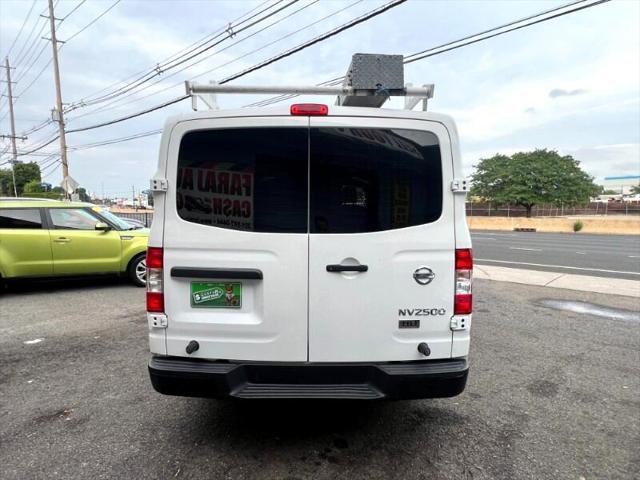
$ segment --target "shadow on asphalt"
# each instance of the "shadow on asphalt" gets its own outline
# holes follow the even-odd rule
[[[82,290],[86,289],[105,288],[128,285],[132,288],[136,288],[127,278],[114,276],[98,276],[94,277],[77,277],[49,279],[26,279],[14,280],[0,286],[0,293],[17,294],[24,294],[48,292]]]
[[[187,426],[197,432],[199,437],[213,441],[228,437],[239,442],[259,446],[261,442],[277,438],[282,441],[292,443],[310,441],[325,436],[331,438],[338,449],[347,448],[347,443],[355,438],[375,438],[378,434],[385,438],[398,433],[401,439],[418,429],[427,432],[432,428],[440,430],[455,429],[466,422],[465,418],[454,410],[434,405],[431,400],[419,401],[370,402],[352,401],[281,401],[203,401],[194,424]]]

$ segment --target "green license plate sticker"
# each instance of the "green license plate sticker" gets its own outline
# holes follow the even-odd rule
[[[191,282],[190,302],[191,307],[206,308],[241,308],[242,286],[241,282],[222,282],[218,283],[206,282]]]

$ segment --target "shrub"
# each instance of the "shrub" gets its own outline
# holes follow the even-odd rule
[[[574,232],[578,232],[582,230],[583,226],[583,222],[581,221],[575,221],[573,225],[573,230]]]

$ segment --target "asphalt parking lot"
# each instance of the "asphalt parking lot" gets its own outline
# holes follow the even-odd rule
[[[269,403],[241,403],[159,396],[151,388],[145,366],[148,359],[143,291],[119,281],[65,282],[18,288],[0,295],[0,479],[98,478],[379,479],[522,479],[631,479],[640,477],[640,322],[555,310],[540,303],[545,299],[572,299],[638,312],[638,299],[487,281],[476,281],[471,370],[466,392],[452,399],[372,403],[285,402]]]

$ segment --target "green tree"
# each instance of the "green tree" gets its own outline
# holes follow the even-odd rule
[[[610,189],[606,189],[601,193],[604,195],[615,195],[620,194],[620,192],[615,190]]]
[[[23,193],[37,193],[44,192],[45,190],[40,182],[36,180],[31,180],[25,184],[23,189]]]
[[[14,196],[13,187],[12,175],[10,169],[0,169],[0,196]]]
[[[79,187],[80,188],[77,188],[75,194],[76,192],[79,196],[80,201],[85,202],[91,202],[91,198],[89,194],[87,192],[85,188],[81,187]]]
[[[632,194],[640,194],[640,185],[635,185],[637,186],[632,186],[631,191]]]
[[[35,181],[39,184],[41,181],[41,174],[39,164],[32,162],[28,163],[16,163],[14,166],[16,189],[19,197],[24,191],[25,185],[30,182]],[[13,175],[10,168],[0,170],[0,190],[3,196],[14,196]]]
[[[498,204],[509,204],[525,206],[527,213],[527,218],[531,216],[532,207],[537,204],[548,203],[570,206],[587,202],[591,197],[599,194],[603,188],[593,183],[593,178],[581,169],[577,160],[570,156],[561,156],[555,150],[537,149],[531,152],[519,152],[510,156],[498,155],[480,160],[472,177],[472,186],[471,195],[477,196]]]

